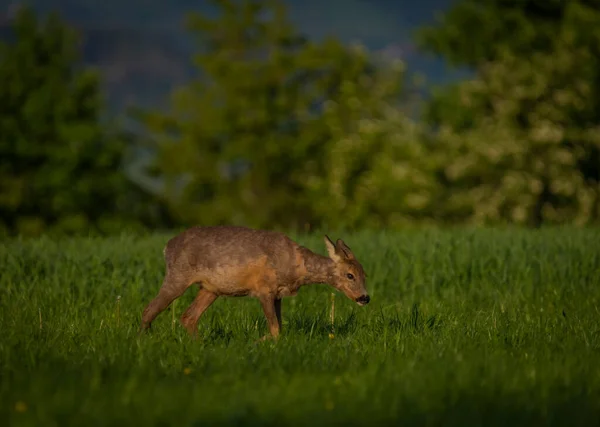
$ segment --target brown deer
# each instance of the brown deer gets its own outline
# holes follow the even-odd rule
[[[283,297],[296,295],[301,286],[313,283],[329,284],[363,307],[371,300],[365,288],[365,271],[348,246],[340,238],[335,244],[325,235],[325,242],[329,257],[317,254],[295,242],[282,233],[235,226],[191,227],[168,241],[163,251],[166,265],[165,277],[157,296],[150,302],[143,312],[140,333],[150,328],[152,321],[195,282],[201,286],[193,302],[181,317],[181,322],[192,336],[196,337],[198,321],[206,309],[220,296],[248,296],[258,298],[262,306],[272,338],[277,338],[282,330],[281,313],[281,303]],[[270,337],[266,334],[261,340]]]

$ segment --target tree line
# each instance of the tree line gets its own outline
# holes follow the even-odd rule
[[[600,209],[600,1],[595,0],[506,2],[499,0],[460,0],[434,24],[419,29],[414,37],[421,50],[441,56],[454,65],[470,67],[474,76],[449,85],[429,88],[430,97],[415,101],[411,77],[402,62],[387,60],[357,46],[347,46],[335,38],[313,41],[292,27],[281,0],[213,0],[217,13],[210,16],[189,13],[187,27],[197,44],[193,60],[198,72],[192,81],[172,92],[167,110],[136,110],[127,113],[145,132],[126,132],[119,118],[106,118],[99,74],[81,64],[77,34],[56,13],[40,20],[30,8],[22,7],[12,23],[13,37],[0,46],[0,233],[28,235],[47,233],[106,233],[207,224],[242,224],[258,227],[306,229],[324,227],[396,228],[413,225],[514,224],[536,227],[545,224],[596,224]],[[157,184],[148,188],[132,178],[127,169],[141,149],[152,158],[143,173]]]

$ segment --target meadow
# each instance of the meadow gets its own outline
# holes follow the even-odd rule
[[[325,285],[311,285],[283,301],[283,333],[280,341],[255,343],[268,329],[258,301],[247,298],[219,298],[200,320],[198,341],[190,340],[178,318],[195,296],[193,288],[154,321],[151,334],[137,338],[141,311],[159,289],[164,270],[162,247],[172,234],[94,238],[11,240],[0,243],[0,423],[5,426],[183,426],[227,425],[296,426],[421,425],[600,425],[600,229],[551,228],[536,230],[486,229],[330,233],[332,238],[342,237],[365,267],[372,303],[362,308]],[[321,234],[293,235],[301,243],[325,255]],[[335,296],[335,315],[333,327],[330,318],[332,291]]]

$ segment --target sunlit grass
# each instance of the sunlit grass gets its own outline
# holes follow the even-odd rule
[[[346,234],[342,236],[366,268],[372,302],[362,309],[339,293],[335,298],[335,326],[330,325],[331,288],[321,285],[310,286],[283,302],[284,332],[279,342],[254,343],[268,330],[258,301],[246,298],[217,299],[200,321],[198,342],[190,340],[177,319],[194,298],[194,289],[188,292],[156,320],[150,335],[137,339],[140,313],[159,288],[163,272],[162,247],[170,235],[158,235],[142,238],[43,240],[0,244],[0,419],[19,426],[158,425],[194,426],[219,424],[286,425],[362,425],[373,424],[498,425],[512,424],[599,425],[600,415],[600,230],[551,229],[534,231],[468,230]],[[325,253],[321,235],[298,236],[300,242],[321,253]]]

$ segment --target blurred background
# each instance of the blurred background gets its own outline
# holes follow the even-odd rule
[[[600,215],[600,0],[421,0],[213,0],[195,1],[33,0],[20,2],[3,0],[0,9],[0,234],[30,236],[45,234],[104,234],[178,228],[193,225],[232,224],[291,230],[386,228],[469,225],[537,227],[556,224],[583,225],[597,223]]]

